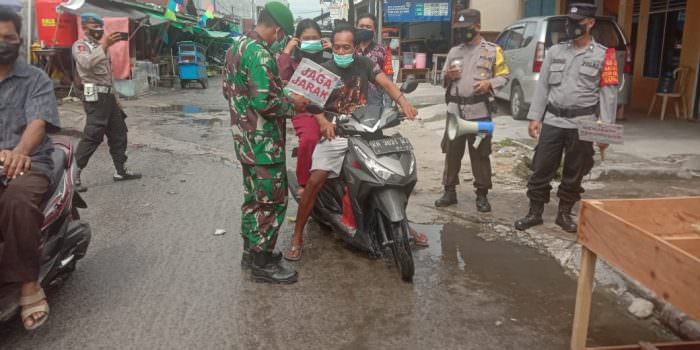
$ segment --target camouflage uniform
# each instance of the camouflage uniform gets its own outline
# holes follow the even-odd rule
[[[287,206],[287,182],[285,162],[285,118],[294,116],[294,109],[290,99],[284,95],[276,63],[266,43],[260,39],[257,33],[251,32],[234,41],[233,45],[227,52],[224,71],[223,92],[229,103],[235,152],[243,170],[244,201],[242,206],[241,223],[241,233],[247,246],[254,252],[269,251],[274,249],[279,229],[283,222]]]

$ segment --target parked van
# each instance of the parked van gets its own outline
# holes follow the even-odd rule
[[[514,119],[525,119],[526,117],[544,59],[546,50],[556,44],[567,40],[565,26],[566,16],[550,16],[546,17],[533,17],[520,20],[505,28],[495,42],[503,48],[506,61],[511,73],[509,83],[497,93],[496,97],[510,101],[510,112]],[[613,17],[596,17],[596,23],[592,31],[594,39],[599,43],[609,48],[615,48],[617,52],[618,69],[620,83],[619,87],[618,104],[627,104],[630,98],[632,70],[631,63],[631,49],[621,30]]]

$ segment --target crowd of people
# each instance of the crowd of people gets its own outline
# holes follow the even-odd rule
[[[295,261],[301,259],[304,229],[318,194],[327,179],[339,176],[349,141],[336,135],[335,125],[325,117],[325,112],[347,114],[361,106],[395,103],[410,121],[419,114],[393,82],[386,49],[376,42],[377,18],[368,14],[359,16],[356,23],[336,25],[330,38],[323,38],[318,24],[308,18],[295,25],[292,13],[286,5],[272,0],[261,11],[254,29],[236,39],[226,54],[222,90],[230,108],[235,153],[242,166],[243,205],[241,209],[242,265],[258,282],[293,283],[299,279],[296,269],[285,260]],[[22,322],[28,331],[44,324],[50,311],[46,297],[38,282],[42,215],[39,205],[49,186],[52,145],[47,134],[60,128],[53,86],[48,76],[19,57],[21,18],[11,10],[0,8],[0,155],[5,181],[0,188],[0,284],[21,283],[20,301]],[[583,120],[615,121],[617,70],[614,53],[594,41],[590,34],[595,22],[595,5],[571,4],[569,9],[567,27],[571,40],[552,47],[547,53],[528,118],[530,136],[538,139],[527,194],[531,204],[528,215],[514,223],[520,231],[542,223],[543,205],[549,201],[550,184],[564,154],[563,178],[558,193],[560,200],[556,223],[568,232],[576,232],[576,224],[570,213],[573,206],[582,196],[581,178],[593,167],[594,143],[578,139],[577,122]],[[72,47],[81,83],[86,116],[85,134],[78,146],[76,157],[79,170],[74,179],[78,190],[85,191],[79,175],[106,135],[115,168],[114,181],[133,180],[142,176],[126,169],[127,131],[124,112],[114,91],[108,49],[120,38],[115,34],[104,36],[102,17],[91,12],[80,15],[85,37]],[[481,38],[481,13],[469,8],[454,15],[455,45],[450,51],[442,73],[446,95],[447,113],[466,120],[490,121],[493,115],[492,95],[508,83],[509,72],[500,47]],[[470,134],[450,140],[446,133],[442,144],[445,155],[444,193],[434,204],[439,208],[457,203],[456,187],[464,149],[469,151],[476,193],[476,209],[482,213],[492,210],[486,195],[491,188],[490,137],[477,144]],[[303,96],[284,89],[303,57],[311,60],[340,77],[342,83],[333,91],[324,106],[316,106]],[[283,253],[274,251],[287,208],[288,188],[286,169],[286,121],[290,118],[299,141],[296,170],[300,202],[290,248]],[[418,245],[428,245],[427,237],[411,229],[412,240]],[[608,145],[598,144],[602,151]]]

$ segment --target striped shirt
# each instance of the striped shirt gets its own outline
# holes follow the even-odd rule
[[[19,143],[27,125],[35,120],[44,120],[47,124],[47,132],[58,131],[60,124],[56,100],[53,89],[53,83],[43,71],[27,64],[21,57],[14,64],[12,69],[7,77],[0,81],[0,150],[13,150]],[[44,139],[31,155],[32,163],[32,169],[42,172],[49,177],[53,166],[51,158],[53,146],[49,138],[45,135]]]

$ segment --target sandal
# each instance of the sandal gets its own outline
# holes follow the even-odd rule
[[[302,255],[303,245],[298,245],[292,244],[289,248],[285,250],[284,254],[283,254],[285,259],[289,261],[298,261],[301,259]]]
[[[429,247],[428,238],[425,234],[416,232],[416,236],[412,236],[414,243],[417,247]]]
[[[47,302],[39,304],[41,302],[47,299],[43,290],[40,288],[35,294],[28,296],[21,297],[19,303],[22,308],[21,315],[22,322],[26,330],[31,331],[36,329],[43,325],[47,321],[49,314],[49,306]],[[26,321],[30,318],[34,320],[33,324],[30,326],[26,326]],[[33,318],[36,313],[44,313],[44,315],[38,318]]]

